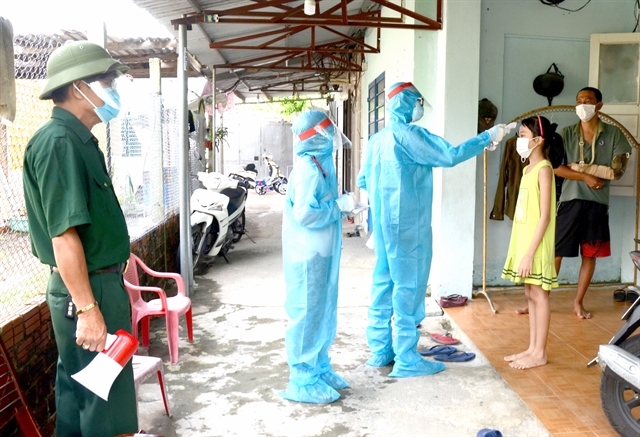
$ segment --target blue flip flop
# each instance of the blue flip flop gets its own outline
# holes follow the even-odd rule
[[[478,432],[477,437],[503,437],[502,433],[498,430],[484,428],[486,429],[482,429]]]
[[[434,346],[428,349],[418,350],[418,353],[423,356],[444,355],[448,355],[453,353],[457,351],[456,347],[446,346]]]
[[[459,351],[449,354],[442,354],[434,355],[433,358],[438,361],[449,362],[464,362],[472,360],[476,357],[475,353]]]

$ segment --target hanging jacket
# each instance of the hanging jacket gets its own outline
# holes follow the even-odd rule
[[[494,206],[489,218],[493,220],[504,220],[504,215],[513,220],[519,188],[523,170],[528,159],[524,164],[518,154],[516,148],[517,134],[515,136],[507,140],[505,146],[501,164],[499,178],[494,201]]]

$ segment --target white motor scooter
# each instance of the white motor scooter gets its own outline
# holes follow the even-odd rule
[[[600,345],[598,356],[587,364],[588,368],[597,363],[604,369],[601,375],[600,384],[600,397],[604,413],[614,430],[622,437],[640,436],[640,372],[640,333],[633,335],[640,327],[640,298],[638,298],[639,289],[632,284],[625,289],[616,290],[616,294],[622,291],[631,305],[621,318],[625,322],[612,338],[607,345]],[[631,251],[630,256],[636,268],[640,271],[640,251]],[[640,244],[640,239],[635,239],[636,243]]]
[[[264,155],[264,161],[267,167],[268,178],[256,180],[255,187],[256,194],[263,195],[270,191],[274,190],[283,195],[286,195],[288,180],[283,174],[281,174],[278,166],[270,155]]]
[[[246,181],[248,189],[252,189],[255,187],[258,173],[256,167],[254,163],[250,163],[245,166],[238,166],[240,167],[229,171],[228,176],[229,178],[234,179],[241,181]]]
[[[226,254],[233,244],[238,242],[245,233],[245,207],[247,195],[247,188],[244,182],[231,179],[220,173],[212,172],[198,172],[198,178],[207,189],[200,188],[195,190],[190,199],[191,207],[190,221],[191,225],[193,269],[194,270],[203,257],[223,256],[227,262]]]

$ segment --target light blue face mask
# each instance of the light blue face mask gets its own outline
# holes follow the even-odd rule
[[[92,82],[91,84],[87,84],[104,103],[102,107],[95,106],[74,83],[74,86],[83,96],[90,103],[94,106],[94,110],[103,123],[107,123],[117,117],[120,111],[121,106],[119,93],[113,87],[103,88],[100,82]]]
[[[416,103],[413,109],[411,122],[414,123],[418,121],[423,117],[424,113],[424,108],[422,99],[419,99]]]

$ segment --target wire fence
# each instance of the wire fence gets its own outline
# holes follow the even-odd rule
[[[118,79],[118,88],[122,101],[122,109],[118,117],[107,125],[99,124],[92,131],[99,140],[121,206],[127,221],[131,241],[135,241],[178,213],[179,203],[178,155],[179,148],[177,114],[176,106],[168,106],[162,96],[148,91],[150,84],[149,80],[124,78]],[[31,252],[22,182],[23,156],[29,140],[39,127],[51,117],[52,102],[37,100],[46,72],[46,59],[24,54],[33,53],[49,53],[61,44],[47,37],[30,35],[14,38],[16,91],[16,116],[12,123],[0,122],[0,320],[12,315],[27,302],[45,292],[49,271]],[[197,137],[193,134],[190,148],[196,148]]]

